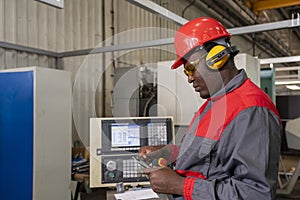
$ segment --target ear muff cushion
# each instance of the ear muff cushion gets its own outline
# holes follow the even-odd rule
[[[211,69],[216,70],[220,69],[227,61],[229,59],[229,55],[225,46],[220,45],[216,45],[209,51],[206,57],[206,62],[207,66]]]

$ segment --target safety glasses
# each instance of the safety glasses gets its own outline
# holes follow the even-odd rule
[[[201,59],[200,58],[192,62],[189,62],[184,68],[184,74],[187,76],[193,76],[194,72],[196,71],[198,66]]]
[[[186,66],[185,64],[184,67],[184,74],[187,76],[193,76],[193,75],[197,69],[200,62],[203,59],[207,56],[207,54],[206,50],[203,49],[203,46],[199,46],[197,47],[186,55],[184,57],[186,58],[184,58],[187,62]],[[193,57],[193,58],[199,58],[194,61],[189,62],[188,60]],[[195,57],[194,56],[195,54]]]

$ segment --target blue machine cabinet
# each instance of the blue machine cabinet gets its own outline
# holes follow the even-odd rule
[[[32,67],[0,71],[0,178],[0,189],[1,199],[44,200],[53,199],[62,200],[71,199],[70,195],[71,169],[71,78],[70,73],[65,71],[46,68]]]

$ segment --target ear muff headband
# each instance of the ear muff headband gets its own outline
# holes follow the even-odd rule
[[[238,51],[237,47],[235,46],[230,47],[226,47],[222,45],[216,45],[209,51],[206,57],[206,63],[209,68],[213,70],[217,70],[221,68],[227,61],[229,58],[229,54],[234,53],[235,55]]]

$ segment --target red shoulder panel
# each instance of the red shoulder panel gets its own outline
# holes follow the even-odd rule
[[[214,102],[211,108],[202,119],[199,124],[196,131],[196,135],[202,137],[209,138],[215,140],[219,140],[223,131],[232,120],[243,110],[252,107],[257,106],[264,107],[270,110],[276,114],[279,118],[278,112],[275,106],[269,96],[248,79],[240,86],[240,87],[215,101]]]

